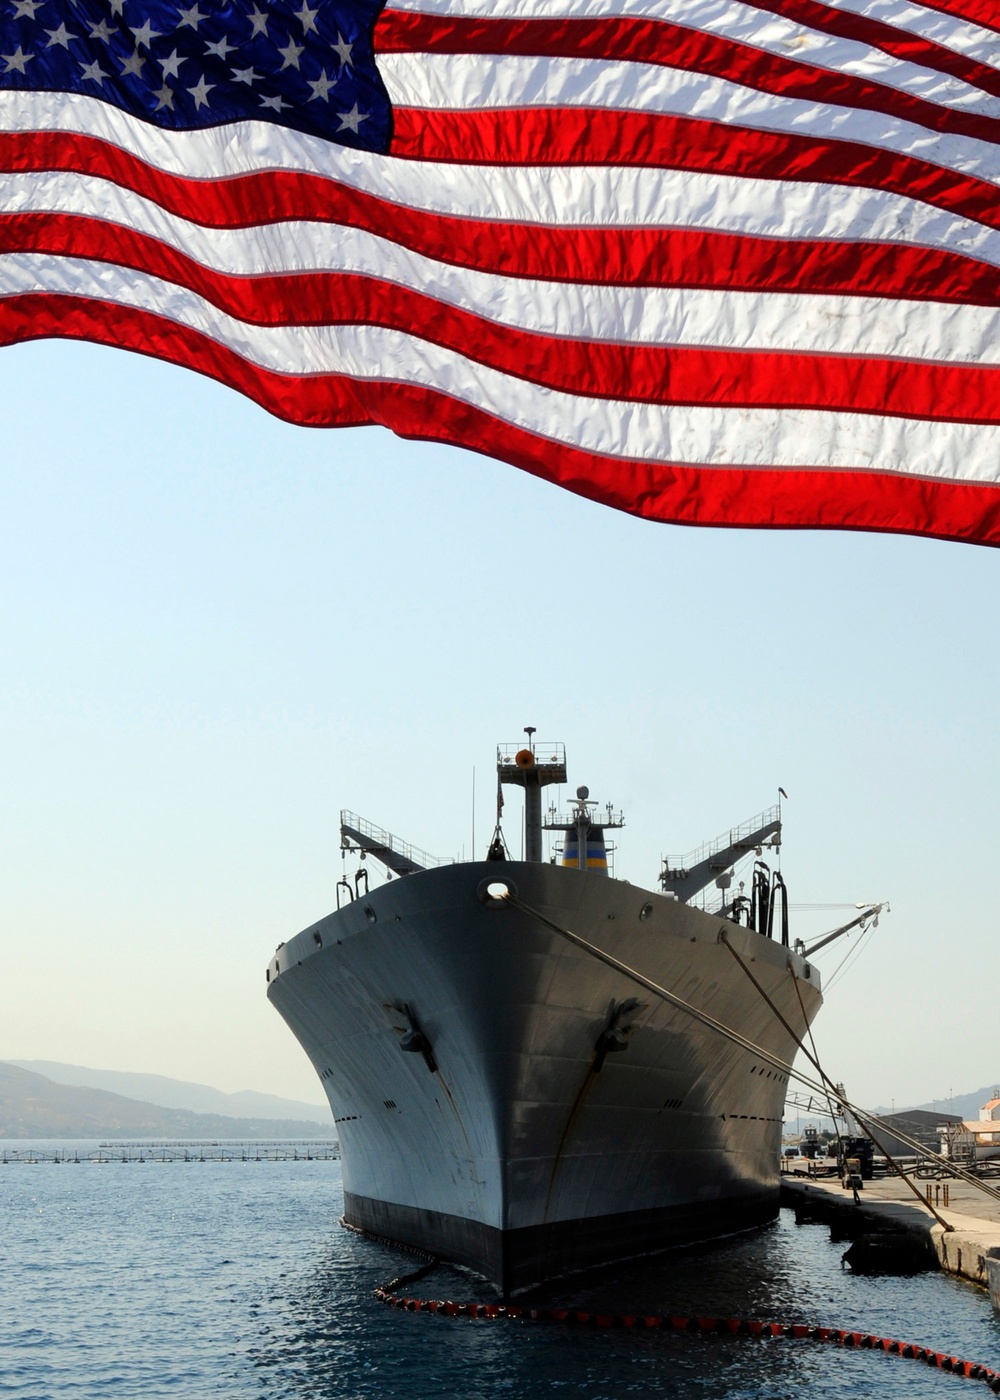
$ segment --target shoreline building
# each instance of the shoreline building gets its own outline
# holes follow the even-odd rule
[[[987,1156],[1000,1155],[1000,1089],[995,1089],[993,1097],[981,1107],[979,1119],[967,1121],[964,1125],[975,1139],[978,1157],[982,1159]]]

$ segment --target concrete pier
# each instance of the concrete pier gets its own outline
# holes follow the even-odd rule
[[[816,1207],[833,1218],[863,1217],[871,1220],[873,1231],[889,1227],[924,1237],[942,1269],[990,1290],[994,1305],[1000,1311],[1000,1203],[956,1178],[948,1181],[949,1207],[935,1202],[935,1210],[953,1229],[946,1231],[927,1208],[919,1204],[904,1182],[896,1176],[865,1182],[857,1206],[851,1192],[842,1188],[839,1179],[782,1175],[782,1203],[792,1207]],[[942,1184],[916,1181],[918,1188]]]
[[[991,1300],[995,1309],[1000,1313],[1000,1259],[993,1257],[988,1257],[986,1261],[987,1276]]]

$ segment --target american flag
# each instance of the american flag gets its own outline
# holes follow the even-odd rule
[[[375,424],[485,452],[595,499],[652,518],[685,523],[896,530],[1000,544],[1000,6],[993,0],[399,0],[194,0],[0,0],[0,341],[65,336],[113,344],[193,367],[245,393],[279,416],[307,425]]]

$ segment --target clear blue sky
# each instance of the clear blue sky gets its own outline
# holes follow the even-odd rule
[[[653,885],[662,853],[685,850],[771,803],[779,782],[788,792],[784,869],[794,903],[890,898],[894,912],[830,995],[816,1029],[821,1055],[857,1101],[901,1104],[973,1089],[1000,1075],[997,910],[989,880],[997,847],[999,553],[926,540],[811,532],[697,531],[638,522],[469,453],[402,442],[379,430],[320,432],[287,428],[238,396],[194,375],[108,349],[45,343],[3,350],[4,445],[0,518],[2,785],[0,1055],[146,1071],[321,1100],[311,1067],[265,999],[264,967],[274,946],[331,908],[339,869],[338,810],[346,805],[441,855],[470,847],[472,766],[479,774],[478,844],[489,835],[494,744],[518,739],[524,723],[567,744],[571,781],[626,809],[617,873]],[[840,918],[803,916],[792,931],[811,936]]]

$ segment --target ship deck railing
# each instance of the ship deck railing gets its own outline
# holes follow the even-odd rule
[[[561,743],[546,743],[538,742],[530,745],[536,764],[540,766],[566,766],[565,745]],[[509,766],[515,765],[517,755],[529,746],[525,743],[497,745],[497,763]]]
[[[456,863],[454,857],[438,857],[423,850],[379,827],[358,814],[343,808],[340,813],[341,828],[350,828],[375,846],[380,846],[401,856],[406,860],[423,869],[438,868]],[[349,843],[349,837],[344,836],[344,840]]]
[[[687,871],[728,848],[746,843],[753,835],[771,824],[780,820],[780,808],[776,805],[741,823],[684,855],[670,855],[663,857],[664,868],[671,871]]]

